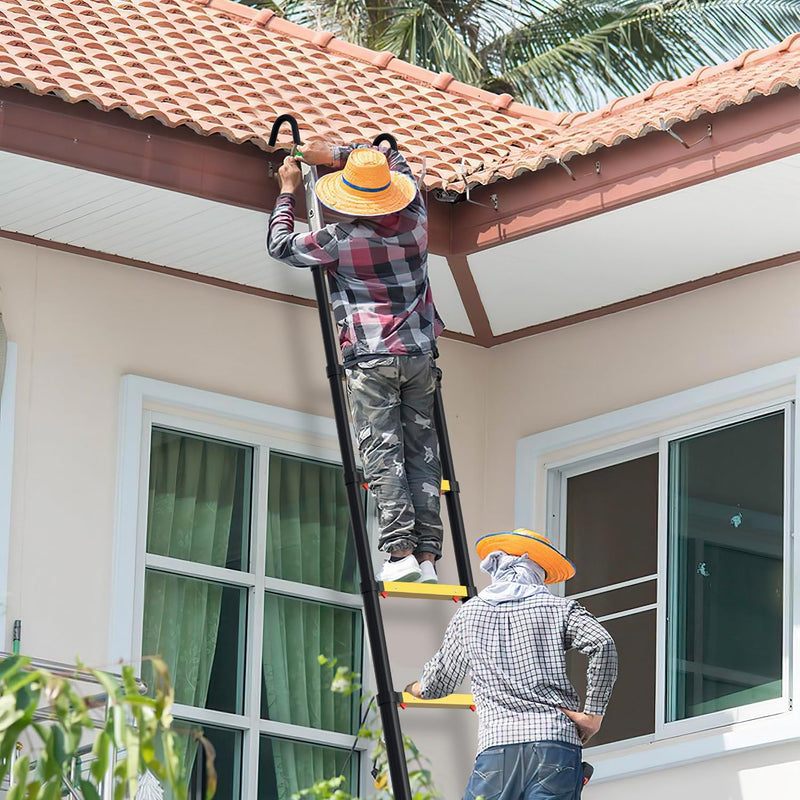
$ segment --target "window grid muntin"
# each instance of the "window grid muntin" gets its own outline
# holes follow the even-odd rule
[[[282,586],[276,588],[275,579],[266,577],[266,539],[257,532],[267,530],[269,461],[270,451],[341,465],[340,456],[335,450],[305,442],[247,431],[203,419],[192,420],[170,413],[144,409],[143,414],[139,493],[140,512],[137,591],[140,595],[135,605],[138,610],[134,623],[135,652],[141,653],[144,598],[144,571],[149,566],[168,572],[170,566],[188,577],[213,576],[215,581],[246,588],[248,613],[245,628],[251,651],[260,655],[258,659],[245,657],[244,715],[175,704],[175,715],[187,720],[240,730],[242,734],[242,798],[256,797],[259,736],[265,734],[336,747],[354,748],[359,756],[368,749],[368,744],[354,736],[260,719],[260,679],[263,632],[264,597],[266,591],[298,597],[339,604],[356,609],[363,605],[360,595],[350,595],[305,584],[279,580]],[[242,572],[146,553],[146,515],[150,473],[150,445],[154,427],[192,436],[201,436],[253,448],[250,513],[249,571]],[[362,629],[360,673],[366,677],[368,655]],[[362,786],[366,773],[366,760],[362,758],[358,772]],[[361,681],[365,692],[368,688],[368,679]]]

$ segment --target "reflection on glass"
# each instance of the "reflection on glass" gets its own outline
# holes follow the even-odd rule
[[[146,656],[158,655],[166,662],[174,689],[176,702],[193,706],[237,713],[242,713],[243,651],[242,635],[246,611],[246,592],[242,589],[150,570],[146,570],[142,652],[145,659],[142,669],[142,678],[146,685],[154,685],[152,670]]]
[[[309,744],[272,737],[262,736],[260,740],[259,763],[258,800],[289,800],[294,793],[311,786],[318,780],[344,775],[348,781],[342,788],[353,794],[357,793],[358,753],[354,752],[351,758],[348,750]]]
[[[669,456],[669,515],[667,721],[673,721],[780,697],[782,693],[784,490],[784,413],[780,412],[670,443]]]
[[[267,551],[266,576],[352,593],[356,591],[357,569],[346,493],[341,466],[271,452],[269,464]]]
[[[348,667],[357,672],[361,669],[362,624],[360,611],[277,595],[265,594],[262,717],[270,720],[353,734],[358,723],[359,691],[348,696],[330,691],[332,674],[330,668],[320,667],[318,655],[336,658],[339,666]]]
[[[248,552],[252,463],[252,448],[153,427],[151,438],[150,470],[147,527],[147,549],[149,553],[238,570],[248,570]]]
[[[231,729],[217,728],[176,719],[174,723],[174,730],[178,733],[177,742],[177,752],[184,762],[188,787],[187,800],[205,800],[207,776],[204,750],[196,737],[200,732],[211,744],[215,752],[214,765],[217,775],[217,788],[216,797],[237,800],[241,797],[242,749],[242,733]],[[165,792],[164,796],[165,800],[174,800],[174,794],[163,786]],[[159,758],[163,758],[162,754],[158,753]]]

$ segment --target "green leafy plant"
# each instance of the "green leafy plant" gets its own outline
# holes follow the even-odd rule
[[[373,742],[371,753],[373,767],[371,772],[377,793],[371,796],[380,800],[393,800],[389,784],[389,768],[385,744],[377,716],[369,717],[373,699],[366,695],[361,701],[367,701],[364,717],[366,721],[359,730],[358,737]],[[435,785],[429,763],[410,737],[403,736],[410,785],[414,800],[442,800],[442,796]],[[315,782],[312,786],[293,795],[291,800],[359,800],[345,790],[346,778],[340,775]],[[329,669],[332,673],[330,689],[334,693],[350,695],[360,690],[359,675],[347,667],[338,665],[337,659],[320,655],[317,660],[323,669]]]
[[[143,696],[131,666],[123,666],[121,678],[99,670],[77,668],[73,676],[65,677],[50,670],[33,666],[30,658],[14,655],[0,661],[0,783],[10,777],[11,784],[5,800],[60,800],[65,795],[75,800],[100,800],[102,781],[111,781],[114,800],[134,800],[142,777],[149,772],[171,791],[175,800],[186,800],[187,788],[182,750],[178,743],[179,734],[173,729],[171,712],[174,696],[164,661],[152,659],[155,682],[151,696]],[[208,777],[207,799],[213,797],[216,786],[212,746],[199,734],[194,734],[204,748]],[[101,689],[100,695],[84,696],[77,688],[88,683]]]

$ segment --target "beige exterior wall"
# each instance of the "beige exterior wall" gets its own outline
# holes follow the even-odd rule
[[[490,352],[487,407],[489,435],[487,439],[485,528],[511,524],[514,503],[515,449],[519,438],[800,356],[800,316],[797,311],[797,299],[800,295],[800,263],[737,279],[667,300],[500,347]],[[594,800],[670,800],[678,795],[689,800],[756,800],[784,796],[800,777],[800,743],[756,750],[617,781],[592,785],[585,796]]]
[[[315,311],[130,268],[0,239],[0,282],[5,323],[18,351],[13,500],[7,619],[22,618],[24,650],[39,657],[70,661],[77,655],[94,664],[106,663],[116,483],[120,378],[134,374],[330,417],[330,405]],[[441,346],[448,417],[469,537],[513,525],[515,448],[521,437],[800,355],[800,321],[795,307],[800,293],[800,265],[791,265],[487,351],[444,339]],[[588,797],[617,800],[673,797],[754,800],[781,795],[800,778],[800,747],[787,745],[591,787]],[[467,712],[402,712],[405,727],[431,757],[446,799],[459,797],[474,754],[476,720]],[[436,646],[454,608],[448,603],[419,605],[398,600],[384,607],[396,686],[409,682]],[[452,566],[444,566],[443,578],[454,580]]]
[[[3,291],[3,314],[10,340],[18,345],[18,359],[9,582],[4,649],[11,649],[11,619],[23,620],[23,651],[40,658],[71,662],[77,657],[98,667],[107,663],[121,376],[134,374],[324,416],[332,416],[316,311],[0,238],[0,285]],[[484,485],[483,469],[485,398],[478,376],[485,374],[487,351],[447,340],[442,345],[442,362],[446,365],[445,396],[459,479],[470,488]],[[386,607],[387,636],[395,664],[395,685],[403,685],[416,677],[422,663],[435,649],[454,606],[439,602],[421,612],[419,625],[409,619],[409,601],[396,600]],[[469,729],[453,737],[452,719],[425,719],[425,730],[441,732],[427,743],[430,752],[444,751],[446,763],[473,749],[474,735]],[[464,514],[473,526],[483,515],[483,494],[478,488],[463,497]],[[469,765],[465,762],[445,783],[449,798]],[[442,571],[446,579],[456,583],[455,570],[450,564]]]

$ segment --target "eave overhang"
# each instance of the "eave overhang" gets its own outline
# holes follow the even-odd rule
[[[453,281],[470,322],[471,334],[455,333],[452,337],[487,347],[658,300],[738,276],[797,260],[795,251],[781,253],[681,282],[507,331],[493,329],[470,257],[513,242],[534,241],[537,235],[800,152],[800,91],[786,88],[776,94],[673,125],[671,134],[661,130],[571,159],[565,166],[557,164],[471,190],[471,200],[446,205],[429,196],[431,252],[447,258]],[[34,96],[20,88],[0,88],[0,150],[90,171],[238,207],[269,212],[278,191],[268,174],[269,166],[277,167],[282,154],[269,154],[249,143],[235,145],[219,136],[202,137],[184,128],[170,129],[153,120],[134,120],[121,111],[102,112],[86,103],[68,104],[52,96]],[[111,260],[307,306],[309,298],[269,291],[115,254]],[[0,235],[102,258],[105,253],[15,232]]]

